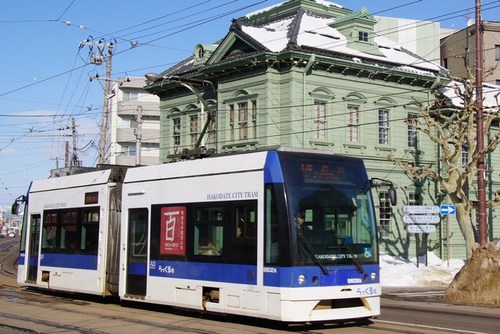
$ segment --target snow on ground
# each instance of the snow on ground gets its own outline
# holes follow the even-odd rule
[[[443,261],[432,252],[428,252],[427,257],[427,267],[425,264],[425,256],[420,256],[418,268],[416,258],[408,260],[383,254],[381,254],[380,260],[381,274],[381,282],[382,286],[391,287],[409,287],[440,286],[444,287],[450,284],[457,272],[461,269],[464,264],[464,260],[457,260]]]

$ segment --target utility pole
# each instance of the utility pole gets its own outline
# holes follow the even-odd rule
[[[476,67],[475,75],[476,77],[476,101],[477,105],[476,122],[476,134],[478,158],[477,163],[477,185],[478,189],[477,198],[477,208],[479,242],[483,247],[488,241],[488,232],[486,216],[486,195],[485,191],[486,187],[485,176],[485,165],[484,154],[481,153],[484,147],[483,113],[483,96],[482,92],[483,80],[482,75],[483,77],[483,39],[482,30],[481,7],[481,0],[475,0],[475,29]]]
[[[137,166],[141,165],[141,153],[142,133],[142,126],[143,120],[142,118],[143,110],[142,106],[138,106],[137,109],[137,113],[136,118],[137,126],[134,132],[134,133],[136,137],[136,161],[135,165]]]
[[[105,164],[105,159],[107,136],[109,125],[109,98],[111,91],[111,82],[112,60],[114,44],[111,42],[106,43],[102,40],[94,42],[88,39],[80,43],[80,49],[84,46],[89,46],[89,51],[90,61],[92,64],[101,65],[103,62],[106,63],[106,70],[104,94],[103,110],[100,133],[99,150],[99,155],[98,164]],[[94,50],[97,49],[97,52]]]
[[[69,143],[67,140],[65,143],[65,152],[64,167],[67,168],[69,167]],[[57,168],[59,168],[58,165]]]
[[[77,135],[75,120],[76,119],[72,118],[72,149],[71,166],[80,166],[81,164],[79,160],[78,161],[77,150],[77,145],[76,141]]]

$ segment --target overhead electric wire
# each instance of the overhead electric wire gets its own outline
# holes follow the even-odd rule
[[[13,89],[9,91],[4,92],[0,92],[0,97],[28,88],[42,83],[53,79],[59,77],[86,66],[86,64],[80,66],[51,76],[37,81],[33,83],[19,87]]]
[[[75,2],[77,0],[72,0],[72,1],[66,8],[59,16],[57,20],[60,20],[64,15],[70,8]]]
[[[174,19],[169,21],[168,24],[184,20],[185,19],[189,19],[187,23],[163,30],[144,35],[135,37],[133,37],[134,40],[138,40],[142,38],[148,37],[167,31],[181,28],[181,27],[195,23],[201,22],[206,20],[207,18],[197,20],[193,20],[193,17],[202,14],[216,10],[229,4],[239,0],[234,0],[223,4],[207,9],[209,10],[205,10]],[[156,28],[166,25],[168,23],[163,23],[157,25],[136,31],[125,36],[142,32]],[[216,14],[219,16],[224,14]],[[124,36],[120,36],[120,38],[124,38]]]
[[[16,89],[12,91],[2,94],[0,94],[0,96],[3,96],[12,92],[17,91],[23,88],[24,88],[23,86],[22,88]],[[69,7],[75,2],[73,1],[68,7],[65,12],[66,12]],[[168,36],[162,36],[160,39],[170,36],[171,35],[166,35]],[[24,87],[30,87],[34,84],[31,84],[26,86]],[[41,81],[40,82],[42,82],[47,80],[49,79],[45,79]],[[178,32],[184,31],[186,30],[181,30]],[[68,72],[66,72],[62,74],[66,74]],[[188,28],[188,29],[192,28],[192,27]],[[62,17],[62,16],[63,15],[59,16]],[[155,41],[157,40],[152,40]],[[196,26],[192,26],[194,27]],[[34,83],[37,84],[38,82],[37,83]]]
[[[121,35],[123,36],[117,35],[120,33],[129,30],[160,20],[174,15],[183,12],[203,5],[207,3],[213,1],[211,0],[206,0],[208,1],[201,2],[196,4],[179,10],[171,13],[168,13],[159,17],[154,18],[138,24],[133,25],[129,27],[118,30],[105,35],[105,36],[102,37],[111,36],[116,37],[120,39],[124,39],[126,35]],[[150,29],[152,29],[157,26],[147,28],[134,32],[128,34],[131,34],[141,32]],[[230,2],[234,2],[239,0],[234,0]],[[169,21],[170,24],[173,21]],[[200,13],[196,13],[194,15],[198,14]]]
[[[4,96],[9,94],[38,84],[71,72],[72,71],[80,68],[86,66],[84,65],[55,75],[38,81],[34,83],[20,87],[14,89],[6,92],[0,93],[0,97]],[[196,24],[185,29],[179,30],[175,32],[170,34],[145,43],[140,43],[143,45],[148,44],[154,41],[165,38],[172,35],[195,27],[201,24]],[[268,1],[264,0],[263,1],[259,1],[250,5],[239,8],[230,12],[224,13],[227,15],[256,5]],[[211,20],[203,22],[201,19],[195,22],[202,23],[207,23],[217,18],[219,18],[224,14],[220,14],[216,17],[212,17],[208,20]],[[435,18],[445,17],[451,14],[449,13],[437,16]],[[494,4],[500,2],[498,0],[485,4],[487,5]],[[463,10],[452,12],[453,14],[465,11]],[[55,20],[36,20],[41,21],[50,22]],[[128,49],[121,52],[129,51],[131,49]],[[421,22],[429,20],[429,19],[425,20]],[[499,7],[496,6],[492,8]]]

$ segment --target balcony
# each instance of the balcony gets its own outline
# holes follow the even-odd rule
[[[127,100],[129,101],[119,101],[117,104],[117,114],[120,116],[127,116],[136,115],[138,106],[141,106],[143,110],[143,115],[148,116],[153,116],[160,117],[159,102],[147,101]]]
[[[117,130],[116,143],[128,143],[135,142],[136,140],[135,132],[133,128],[118,128]],[[160,129],[142,129],[142,143],[159,143],[160,139]]]

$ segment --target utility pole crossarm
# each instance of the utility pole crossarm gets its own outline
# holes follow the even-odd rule
[[[104,164],[106,159],[105,158],[109,116],[109,99],[111,88],[112,57],[114,50],[114,44],[111,42],[105,42],[102,40],[96,41],[92,41],[90,37],[86,40],[85,40],[80,43],[80,49],[84,46],[89,46],[89,51],[90,63],[97,65],[101,65],[104,61],[106,65],[106,69],[104,95],[102,118],[100,132],[99,151],[98,164]],[[96,53],[93,48],[98,48]],[[107,55],[105,51],[107,48]]]

